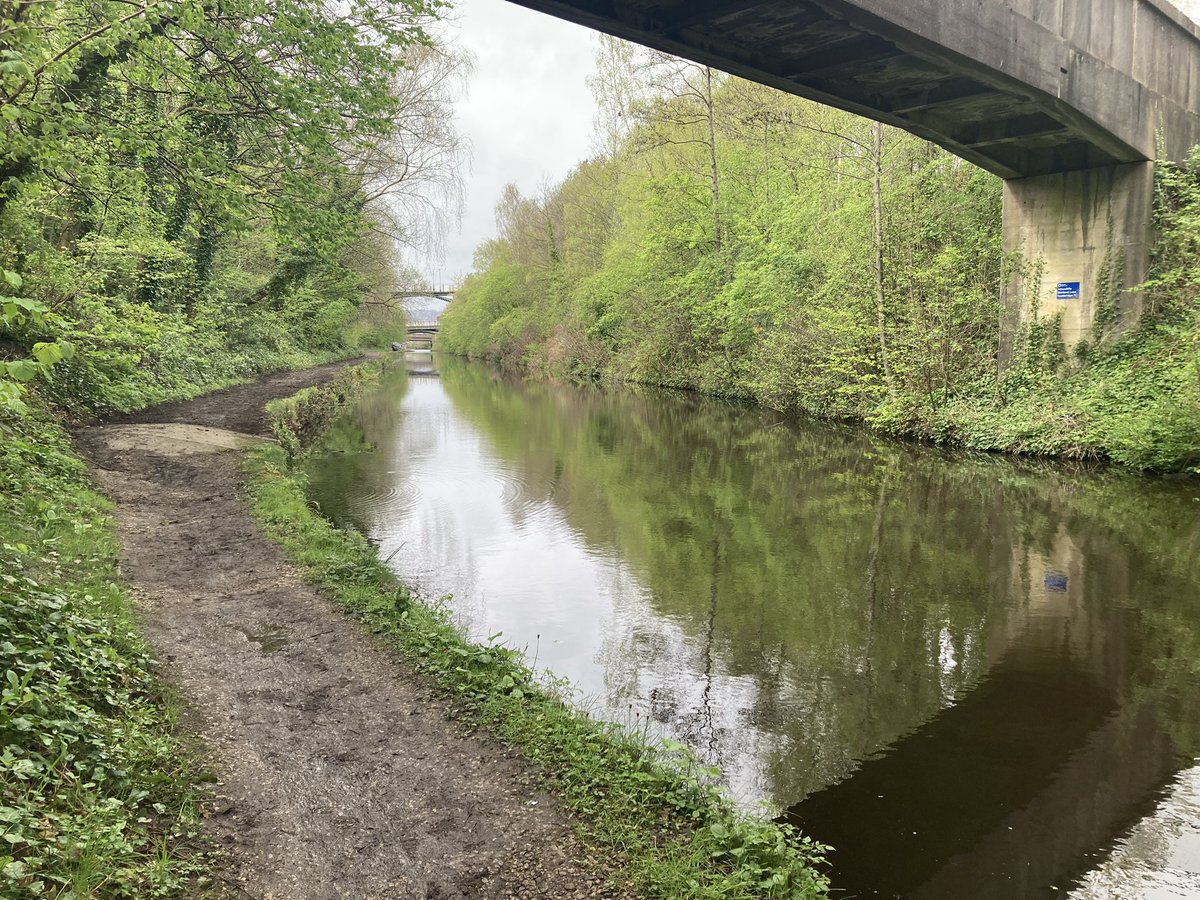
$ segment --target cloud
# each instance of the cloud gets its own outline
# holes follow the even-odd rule
[[[544,181],[559,182],[591,151],[595,105],[586,80],[594,69],[595,37],[588,29],[519,7],[504,0],[460,0],[449,37],[476,55],[476,71],[467,94],[457,106],[459,129],[469,138],[473,149],[473,165],[466,179],[466,206],[461,231],[448,237],[445,262],[424,264],[429,276],[443,280],[471,271],[474,248],[495,234],[494,206],[506,182],[515,182],[523,193],[535,193]]]

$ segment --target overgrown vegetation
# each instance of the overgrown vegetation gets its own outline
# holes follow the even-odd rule
[[[403,335],[391,298],[420,280],[402,265],[401,248],[434,245],[459,199],[450,94],[469,63],[428,36],[444,0],[365,0],[344,6],[305,0],[170,0],[133,6],[120,0],[13,0],[0,4],[0,716],[0,893],[16,896],[171,896],[202,887],[194,772],[171,732],[172,720],[121,584],[109,507],[90,487],[60,423],[190,395],[273,368],[308,364]],[[1032,323],[1008,372],[998,372],[999,195],[998,182],[921,141],[696,66],[607,42],[597,83],[607,150],[537,200],[508,190],[498,209],[502,237],[480,249],[478,272],[443,319],[442,346],[561,374],[615,376],[753,397],[772,407],[867,421],[883,429],[988,448],[1111,458],[1138,468],[1200,470],[1200,324],[1197,317],[1200,163],[1162,169],[1158,192],[1159,239],[1143,325],[1119,340],[1101,340],[1114,312],[1106,302],[1095,339],[1067,354],[1051,316]],[[362,383],[355,375],[274,409],[281,446],[255,455],[255,505],[263,521],[322,586],[407,653],[472,716],[544,766],[593,845],[618,854],[648,896],[820,896],[826,885],[814,868],[823,850],[773,825],[738,816],[682,748],[656,749],[572,711],[509,650],[467,643],[439,612],[414,601],[360,537],[335,530],[305,505],[298,477],[287,468]]]
[[[1115,298],[1101,297],[1095,337],[1068,354],[1052,310],[1044,309],[1017,339],[1012,364],[1002,369],[1000,290],[1013,264],[1001,254],[1000,181],[913,136],[668,57],[607,40],[602,46],[596,92],[602,108],[603,152],[580,165],[563,183],[531,199],[509,188],[496,206],[500,236],[477,250],[476,268],[441,321],[440,348],[557,375],[627,379],[749,397],[776,409],[860,421],[890,432],[981,448],[1115,460],[1140,469],[1195,470],[1200,462],[1200,328],[1195,282],[1200,161],[1160,170],[1157,201],[1159,234],[1146,316],[1139,327],[1114,338]],[[1105,270],[1109,288],[1119,273]]]
[[[61,424],[201,392],[272,369],[308,365],[392,340],[404,327],[392,295],[419,280],[402,265],[402,248],[429,246],[456,211],[460,146],[448,101],[469,60],[434,44],[426,29],[444,7],[442,0],[370,0],[336,8],[311,0],[166,0],[150,3],[15,0],[0,4],[0,830],[0,895],[145,897],[196,893],[203,866],[190,847],[197,824],[195,775],[171,735],[172,713],[156,682],[121,583],[109,505],[92,491]]]
[[[291,396],[272,401],[267,406],[272,431],[290,463],[294,462],[302,453],[312,447],[338,415],[369,385],[377,381],[383,364],[348,367],[341,371],[328,383],[306,388]]]
[[[1082,342],[1068,355],[1053,318],[1033,322],[1012,368],[995,384],[993,401],[984,394],[965,394],[940,409],[911,408],[902,414],[879,413],[876,420],[881,426],[977,448],[1092,458],[1104,457],[1139,470],[1200,472],[1200,314],[1196,263],[1200,247],[1200,148],[1185,166],[1160,164],[1156,188],[1156,239],[1150,280],[1146,286],[1146,312],[1137,326],[1124,336],[1101,340],[1116,312],[1097,318],[1092,341]]]
[[[204,884],[195,838],[199,827],[196,769],[172,733],[173,709],[157,682],[119,574],[117,540],[109,503],[94,492],[64,430],[49,421],[30,416],[0,433],[0,726],[0,897],[152,897],[173,895]]]
[[[402,265],[400,249],[434,244],[457,206],[460,142],[452,123],[451,94],[469,61],[432,43],[426,30],[444,5],[442,0],[367,0],[339,10],[311,0],[240,0],[215,6],[202,0],[173,0],[134,7],[112,0],[95,3],[16,0],[0,7],[0,261],[5,287],[0,325],[0,398],[10,410],[34,372],[30,364],[61,354],[55,377],[42,387],[58,406],[80,414],[128,409],[232,379],[349,351],[351,343],[391,339],[401,316],[389,299],[418,278]]]
[[[542,768],[563,804],[574,813],[584,841],[621,865],[622,872],[646,898],[822,897],[826,895],[827,881],[818,871],[825,849],[787,827],[738,813],[718,789],[714,773],[699,766],[682,745],[651,746],[611,724],[594,721],[569,706],[545,680],[537,678],[518,653],[496,644],[478,645],[466,640],[441,609],[419,601],[399,582],[360,533],[339,530],[312,509],[306,499],[302,476],[289,466],[283,448],[262,447],[249,460],[251,502],[259,522],[305,570],[310,580],[410,658],[416,667],[455,699],[459,715],[484,726]]]

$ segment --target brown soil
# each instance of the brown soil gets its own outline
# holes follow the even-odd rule
[[[276,376],[190,401],[163,406],[119,424],[82,429],[76,437],[101,486],[115,501],[124,551],[123,570],[138,599],[148,637],[189,707],[185,724],[202,738],[218,781],[208,820],[212,835],[229,851],[223,878],[241,896],[260,898],[547,898],[616,896],[584,854],[552,798],[537,789],[531,768],[491,740],[467,734],[447,716],[446,704],[395,656],[301,579],[276,546],[259,532],[242,501],[238,446],[267,433],[263,404],[330,376],[336,366]]]

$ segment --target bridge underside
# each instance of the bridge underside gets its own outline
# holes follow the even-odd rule
[[[441,300],[447,303],[454,298],[455,290],[403,290],[394,292],[390,299],[397,300],[423,298],[427,298]]]
[[[436,337],[437,331],[436,327],[410,327],[407,330],[407,336],[406,345],[421,344],[428,344],[431,349]]]
[[[1162,0],[949,0],[511,0],[523,5],[910,131],[1009,181],[1005,196],[1005,247],[1041,264],[1041,280],[1031,288],[1019,279],[1008,286],[1007,304],[1013,326],[1039,311],[1064,312],[1064,336],[1070,344],[1087,332],[1098,300],[1097,276],[1110,252],[1124,275],[1121,288],[1139,284],[1146,272],[1152,176],[1158,136],[1165,135],[1167,157],[1179,160],[1200,138],[1200,38],[1189,21]],[[1080,297],[1073,307],[1056,307],[1059,285],[1080,282]],[[1141,303],[1128,292],[1117,300],[1127,322],[1136,317]]]
[[[817,101],[906,129],[1006,179],[1147,160],[1147,146],[1139,149],[1080,115],[1078,111],[1036,88],[891,23],[882,9],[873,13],[862,7],[888,4],[849,4],[800,0],[688,0],[684,2],[642,2],[514,0],[525,5],[685,57]],[[973,18],[960,23],[964,29],[976,28],[979,23]]]

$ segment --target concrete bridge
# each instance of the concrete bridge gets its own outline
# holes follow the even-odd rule
[[[431,322],[429,323],[409,323],[406,327],[407,338],[406,346],[416,343],[428,343],[431,348],[438,332],[438,326],[437,322]]]
[[[391,300],[398,300],[429,297],[428,298],[441,300],[448,303],[455,297],[455,289],[451,288],[445,288],[443,289],[415,290],[397,291],[391,295]]]
[[[1122,290],[1117,298],[1122,326],[1135,321],[1141,310],[1141,297],[1130,289],[1144,280],[1148,264],[1154,160],[1181,160],[1200,139],[1200,36],[1194,24],[1164,0],[511,0],[523,5],[908,130],[1004,178],[1004,248],[1023,253],[1037,282],[1027,286],[1019,276],[1006,286],[1007,334],[1031,316],[1030,297],[1035,295],[1042,315],[1062,311],[1064,337],[1070,345],[1087,334],[1104,291],[1104,272],[1114,273]]]

